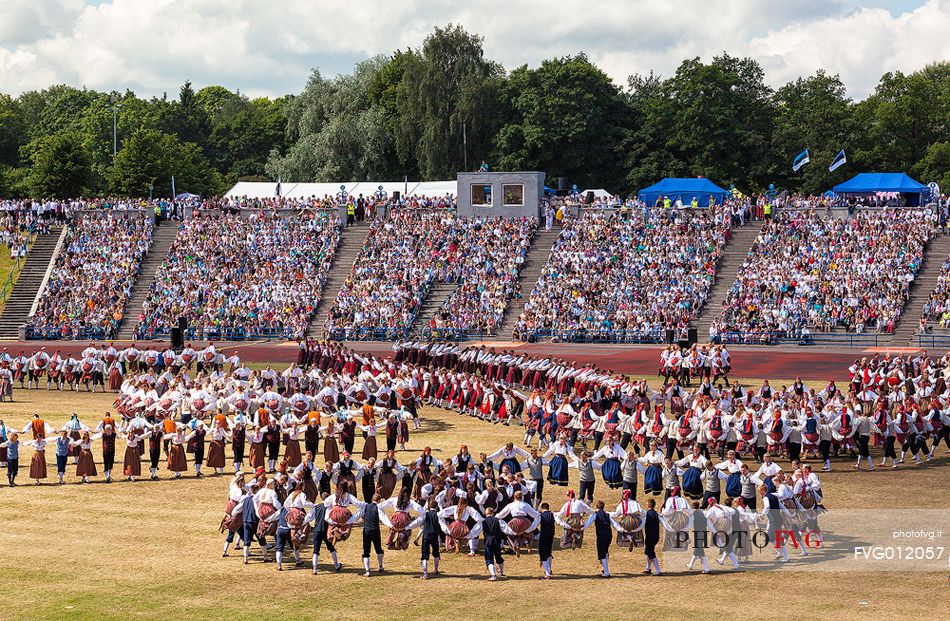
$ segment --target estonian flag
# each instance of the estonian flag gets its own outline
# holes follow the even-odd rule
[[[842,148],[835,157],[828,169],[830,173],[835,170],[847,162],[844,150]]]
[[[801,167],[810,162],[809,154],[807,148],[802,152],[794,159],[792,168],[794,172],[797,172]]]
[[[275,197],[279,198],[281,195],[281,181],[279,177],[275,190]]]

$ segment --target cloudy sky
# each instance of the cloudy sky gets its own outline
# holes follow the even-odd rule
[[[883,71],[913,71],[935,60],[950,59],[950,0],[477,0],[121,0],[0,0],[0,92],[14,94],[60,82],[103,90],[131,88],[142,96],[174,93],[186,78],[198,85],[219,84],[252,95],[278,95],[301,90],[312,67],[328,75],[349,71],[355,62],[376,54],[418,45],[435,26],[455,22],[484,36],[487,57],[500,61],[509,70],[522,64],[537,65],[541,59],[584,51],[621,86],[629,74],[653,71],[668,76],[683,58],[698,56],[706,60],[723,51],[755,57],[765,67],[768,81],[776,86],[820,68],[840,74],[852,97],[862,98],[872,91]]]

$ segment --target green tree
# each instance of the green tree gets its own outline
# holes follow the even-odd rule
[[[936,142],[929,146],[923,159],[913,168],[913,172],[922,183],[929,183],[936,180],[943,194],[950,194],[950,142]]]
[[[463,123],[466,129],[469,164],[488,157],[499,120],[500,86],[505,72],[500,65],[484,58],[481,37],[467,32],[460,26],[450,24],[444,28],[438,28],[426,38],[420,53],[407,57],[407,64],[398,93],[398,105],[403,132],[399,139],[403,145],[415,145],[415,157],[420,175],[425,179],[453,178],[463,167]]]
[[[506,170],[545,170],[550,177],[566,176],[583,187],[608,187],[620,190],[624,175],[620,150],[623,134],[623,124],[629,117],[629,111],[622,95],[607,75],[581,55],[543,61],[537,70],[522,66],[511,73],[502,90],[506,108],[511,109],[511,117],[496,135],[494,159],[498,168]]]
[[[32,196],[66,198],[82,196],[86,193],[91,175],[91,164],[80,135],[74,132],[63,132],[35,139],[23,147],[23,154],[31,163],[29,175],[25,182]]]
[[[0,165],[17,166],[20,161],[19,149],[26,142],[27,126],[21,108],[16,100],[6,94],[0,94]]]
[[[148,196],[150,184],[155,196],[169,196],[171,192],[171,178],[175,176],[176,192],[187,191],[198,194],[215,194],[223,190],[223,184],[220,174],[212,168],[198,146],[193,143],[182,143],[176,136],[153,129],[140,128],[133,133],[117,156],[110,177],[112,192],[130,196]]]
[[[844,85],[838,76],[830,76],[820,69],[814,76],[800,78],[781,87],[775,94],[775,127],[772,137],[772,151],[777,161],[771,179],[781,187],[812,194],[822,192],[840,181],[840,174],[828,172],[827,167],[839,150],[848,144],[851,133],[851,101],[846,97]],[[810,163],[804,166],[796,173],[790,168],[794,159],[805,148],[809,149]]]

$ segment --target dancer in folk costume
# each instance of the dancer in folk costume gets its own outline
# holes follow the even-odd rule
[[[533,534],[540,524],[541,516],[532,506],[524,501],[523,491],[517,490],[512,496],[512,501],[506,505],[495,515],[499,520],[506,520],[509,544],[515,552],[519,557],[523,548],[530,554]]]
[[[574,549],[582,546],[586,517],[594,512],[592,508],[580,500],[575,499],[575,494],[573,490],[567,492],[568,499],[555,515],[556,520],[563,530],[560,547]]]
[[[363,522],[362,534],[363,538],[363,544],[362,557],[364,569],[364,577],[370,577],[370,547],[375,550],[379,573],[384,571],[383,559],[384,555],[381,539],[381,524],[393,529],[392,524],[383,510],[383,499],[376,493],[370,501],[363,506],[356,517]]]
[[[613,530],[619,531],[623,529],[606,510],[604,501],[600,500],[596,504],[596,509],[588,517],[584,524],[585,529],[593,524],[595,531],[595,537],[598,560],[601,565],[601,571],[600,576],[604,578],[610,578],[611,576],[608,563],[609,559],[609,549],[613,539]]]
[[[461,542],[467,539],[469,550],[469,556],[474,556],[483,518],[475,509],[468,506],[467,498],[460,498],[455,506],[448,506],[439,513],[446,535],[446,550],[455,549],[456,553],[461,552]]]
[[[632,551],[634,547],[643,546],[643,533],[645,512],[635,498],[632,498],[629,490],[624,490],[622,499],[615,509],[610,514],[619,526],[617,540],[618,545],[625,547]]]
[[[165,434],[163,439],[170,442],[170,446],[168,454],[167,465],[167,469],[175,473],[175,478],[180,478],[182,473],[188,470],[185,446],[189,440],[193,438],[193,431],[190,435],[184,426],[178,426],[174,432]]]
[[[350,507],[354,507],[358,510],[365,505],[349,492],[347,481],[343,481],[338,484],[336,492],[325,499],[324,504],[329,509],[326,518],[329,524],[328,531],[328,537],[334,544],[340,541],[345,541],[350,535],[352,524],[358,520],[358,513],[354,514]]]
[[[683,538],[682,533],[690,531],[692,523],[692,510],[687,500],[682,497],[678,488],[673,488],[670,497],[666,499],[663,509],[660,515],[662,523],[665,529],[663,551],[683,550],[687,548]]]
[[[646,560],[646,567],[643,573],[650,574],[653,568],[653,575],[660,576],[661,572],[656,552],[656,546],[659,542],[660,532],[662,529],[661,518],[659,514],[656,510],[656,500],[650,497],[647,501],[647,508],[643,513],[643,527],[644,553]]]
[[[382,503],[381,508],[393,507],[393,514],[389,517],[390,525],[390,531],[386,543],[387,548],[391,550],[403,550],[407,549],[412,538],[410,525],[416,519],[410,514],[414,511],[417,517],[425,514],[425,509],[419,504],[412,500],[410,490],[402,489],[398,496]]]
[[[141,476],[141,457],[142,453],[141,448],[148,434],[146,431],[134,428],[130,428],[123,434],[123,438],[126,442],[126,448],[123,461],[123,475],[130,481],[134,481],[136,477]]]
[[[31,446],[35,449],[31,458],[29,478],[33,480],[36,485],[40,485],[42,480],[47,478],[47,468],[45,450],[47,442],[46,437],[41,437],[23,442],[23,446]]]
[[[643,467],[644,491],[647,494],[656,496],[663,492],[664,488],[663,475],[663,467],[666,460],[664,453],[658,450],[658,442],[652,439],[649,443],[649,451],[637,460],[639,464]]]
[[[91,434],[85,430],[78,441],[72,441],[72,445],[79,450],[77,464],[76,476],[80,477],[83,483],[89,483],[89,477],[96,476],[97,472],[95,462],[91,450],[92,443],[101,437],[101,434]]]
[[[549,459],[549,465],[548,482],[554,485],[563,486],[567,486],[568,482],[568,474],[569,460],[574,461],[576,458],[572,447],[568,444],[566,435],[562,433],[543,455],[541,459]]]
[[[336,572],[342,570],[342,565],[339,561],[334,542],[328,535],[330,524],[329,513],[331,509],[325,504],[330,495],[322,492],[320,501],[310,506],[310,510],[305,517],[305,523],[313,523],[312,540],[312,574],[317,576],[318,570],[319,555],[324,545],[330,553]]]
[[[210,431],[211,440],[208,451],[205,465],[213,470],[215,474],[223,474],[225,466],[225,442],[232,440],[232,436],[227,428],[226,423],[215,417],[212,423],[211,433]]]
[[[236,533],[240,536],[243,520],[239,508],[237,515],[233,513],[237,507],[242,506],[242,501],[249,490],[245,480],[244,472],[239,472],[233,477],[229,487],[228,498],[223,516],[219,526],[219,532],[223,533],[227,532],[223,550],[222,556],[227,557]],[[241,548],[240,543],[237,549]]]

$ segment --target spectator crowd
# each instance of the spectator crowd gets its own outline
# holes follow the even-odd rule
[[[578,218],[567,220],[536,285],[514,330],[514,338],[528,339],[549,334],[560,340],[590,339],[606,340],[657,339],[665,329],[685,330],[701,309],[713,281],[718,260],[731,231],[731,216],[722,213],[653,210],[614,211],[586,210]]]
[[[147,213],[139,211],[125,213],[83,214],[69,225],[62,250],[57,257],[34,315],[27,326],[29,335],[49,338],[111,338],[116,333],[137,276],[142,259],[151,245],[152,231],[152,219]]]
[[[358,338],[403,336],[413,323],[430,287],[436,282],[457,283],[457,288],[426,327],[431,333],[445,335],[471,331],[490,331],[496,328],[517,285],[518,275],[537,225],[535,220],[461,219],[448,211],[399,209],[386,221],[377,220],[372,225],[364,245],[339,293],[325,325],[326,332],[335,337]]]
[[[255,213],[246,219],[234,214],[198,211],[181,225],[178,235],[158,273],[145,302],[136,330],[139,339],[167,334],[182,316],[187,318],[192,334],[205,338],[244,338],[254,336],[275,336],[298,338],[306,333],[339,242],[340,224],[336,215],[329,212],[307,213],[285,217],[265,212]]]
[[[728,333],[777,333],[781,336],[799,336],[804,328],[827,332],[839,327],[851,332],[892,332],[899,318],[911,285],[919,269],[926,245],[934,233],[935,217],[931,212],[922,210],[892,210],[888,211],[859,211],[851,218],[823,218],[813,211],[785,211],[765,223],[739,270],[734,284],[727,297],[721,314],[711,328],[711,337]]]

